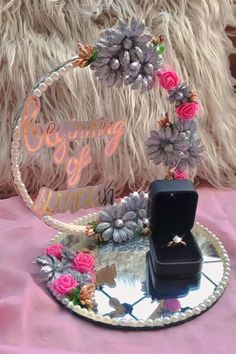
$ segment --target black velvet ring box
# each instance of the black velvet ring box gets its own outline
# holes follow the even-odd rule
[[[148,216],[152,233],[150,240],[150,255],[155,273],[159,276],[176,276],[189,277],[193,276],[201,271],[202,259],[202,255],[194,236],[192,230],[194,224],[198,198],[198,195],[194,188],[193,183],[189,180],[158,180],[151,183],[149,189],[148,212]],[[182,238],[185,245],[180,243],[174,245],[172,241],[176,235]]]
[[[164,277],[158,276],[154,271],[152,262],[150,256],[150,252],[147,252],[146,259],[146,288],[148,292],[151,296],[153,300],[156,299],[166,299],[183,297],[187,295],[190,291],[199,289],[201,276],[199,273],[189,278],[189,277]]]

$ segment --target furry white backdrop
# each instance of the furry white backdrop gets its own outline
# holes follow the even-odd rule
[[[34,83],[55,66],[76,54],[77,42],[94,44],[102,30],[115,24],[118,18],[129,19],[135,14],[139,19],[144,18],[153,35],[163,34],[166,39],[166,50],[163,60],[168,63],[179,73],[183,80],[189,81],[198,93],[201,104],[201,110],[199,114],[199,134],[206,147],[205,159],[196,174],[216,186],[231,186],[236,184],[236,102],[233,90],[233,80],[230,74],[228,56],[233,49],[230,41],[224,31],[226,25],[236,26],[233,10],[233,3],[229,0],[89,0],[0,0],[0,116],[1,124],[0,147],[0,196],[14,194],[9,159],[11,128],[17,109]],[[104,141],[97,139],[91,143],[93,147],[93,162],[84,170],[80,184],[85,185],[101,181],[111,174],[114,178],[118,193],[126,187],[133,189],[142,189],[153,179],[163,177],[164,171],[147,160],[144,150],[144,141],[148,137],[149,131],[155,127],[157,119],[166,111],[171,112],[171,108],[162,92],[158,88],[147,94],[142,95],[127,88],[121,89],[107,89],[98,85],[90,68],[76,69],[65,77],[65,83],[61,80],[46,93],[40,119],[70,120],[72,117],[78,120],[90,120],[103,116],[113,119],[127,119],[127,132],[119,149],[115,155],[106,160],[101,153]],[[66,184],[66,176],[63,170],[52,165],[52,154],[46,149],[31,159],[23,150],[20,159],[20,164],[24,181],[31,192],[36,192],[40,186],[65,188]]]

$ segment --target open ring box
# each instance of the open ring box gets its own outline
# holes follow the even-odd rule
[[[148,212],[148,216],[152,233],[150,240],[150,259],[151,271],[158,276],[169,277],[184,277],[188,278],[196,276],[201,270],[203,258],[199,247],[195,239],[192,229],[194,225],[196,211],[198,199],[198,195],[191,181],[189,180],[158,180],[151,183],[149,189]],[[177,234],[185,244],[180,243],[176,244],[170,243]]]

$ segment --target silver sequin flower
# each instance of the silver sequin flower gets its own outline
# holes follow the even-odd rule
[[[40,266],[41,266],[41,268],[38,277],[39,281],[44,282],[46,282],[55,278],[59,275],[61,274],[65,267],[62,263],[53,256],[46,255],[43,255],[39,256],[35,259],[34,263]]]
[[[92,283],[91,275],[84,273],[83,274],[72,268],[68,268],[63,271],[63,274],[67,275],[68,274],[69,274],[75,278],[81,287],[84,285],[91,283]]]
[[[190,142],[190,146],[189,147],[184,153],[180,161],[176,167],[182,170],[185,170],[187,167],[194,168],[201,162],[202,156],[204,149],[203,145],[201,143],[200,139],[195,139],[197,138],[193,137]]]
[[[155,74],[157,70],[161,68],[162,64],[162,60],[158,53],[157,53],[153,44],[150,43],[146,45],[141,49],[140,48],[140,53],[139,57],[133,55],[134,60],[129,66],[126,71],[127,78],[124,83],[127,85],[131,85],[131,89],[139,89],[144,92],[153,88],[155,81]]]
[[[122,203],[126,205],[127,209],[127,210],[132,211],[136,213],[136,220],[138,228],[142,227],[146,220],[147,216],[147,205],[148,199],[147,195],[143,192],[137,193],[139,192],[134,192],[124,198]]]
[[[99,40],[96,46],[97,54],[97,58],[90,66],[92,70],[95,70],[95,74],[101,82],[105,83],[109,87],[116,85],[118,87],[122,85],[125,78],[128,79],[124,82],[127,84],[132,84],[132,88],[140,88],[144,91],[153,87],[153,79],[155,71],[162,66],[162,60],[160,56],[155,50],[154,44],[149,43],[153,37],[149,33],[145,33],[145,25],[143,21],[132,18],[130,26],[123,21],[119,21],[118,27],[105,30],[104,37]]]
[[[127,211],[126,207],[123,203],[119,205],[116,205],[109,207],[104,210],[99,212],[99,222],[96,228],[96,232],[101,234],[104,241],[108,241],[112,239],[116,242],[120,243],[134,237],[134,231],[137,227],[136,218],[136,213],[132,211]]]
[[[174,126],[177,128],[179,132],[183,132],[188,137],[192,137],[192,135],[196,133],[197,129],[196,119],[188,120],[186,120],[179,118],[176,117],[174,122]]]
[[[180,84],[175,88],[168,91],[169,98],[168,96],[168,98],[171,103],[173,103],[176,101],[178,101],[187,102],[189,97],[190,97],[191,93],[191,86],[185,83],[181,83],[183,84]]]
[[[147,154],[150,160],[151,160],[157,165],[163,162],[164,165],[172,168],[176,166],[184,155],[184,152],[188,150],[189,146],[189,142],[184,133],[179,132],[179,130],[174,127],[165,127],[160,129],[157,131],[152,130],[150,136],[145,143],[146,147]]]

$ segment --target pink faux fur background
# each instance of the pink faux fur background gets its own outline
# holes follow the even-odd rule
[[[55,66],[76,54],[78,42],[94,44],[103,29],[115,24],[118,18],[129,19],[134,15],[145,20],[154,36],[161,33],[166,37],[166,52],[163,59],[174,67],[183,79],[189,81],[198,92],[201,105],[199,116],[199,134],[206,147],[205,159],[197,172],[198,176],[216,186],[231,186],[236,184],[236,102],[233,87],[234,82],[230,73],[228,56],[234,49],[224,30],[227,25],[235,26],[233,2],[229,0],[142,0],[98,0],[81,1],[77,0],[0,0],[0,171],[0,193],[2,197],[15,193],[11,177],[9,152],[13,121],[17,111],[27,93],[35,82]],[[166,111],[172,112],[171,108],[163,94],[157,89],[142,96],[126,87],[122,90],[101,88],[88,68],[74,71],[47,91],[43,104],[41,119],[69,120],[73,117],[79,120],[89,120],[105,115],[112,119],[125,118],[127,122],[127,132],[116,155],[108,160],[101,158],[102,141],[93,142],[94,158],[92,164],[85,169],[80,184],[85,185],[102,181],[108,176],[112,174],[119,194],[126,186],[132,189],[145,188],[151,180],[163,177],[164,171],[147,160],[143,146],[150,130],[155,127],[157,119]],[[51,153],[45,149],[42,153],[32,158],[22,150],[20,163],[23,179],[29,191],[35,193],[43,186],[65,189],[66,183],[66,176],[64,171],[53,166]]]

